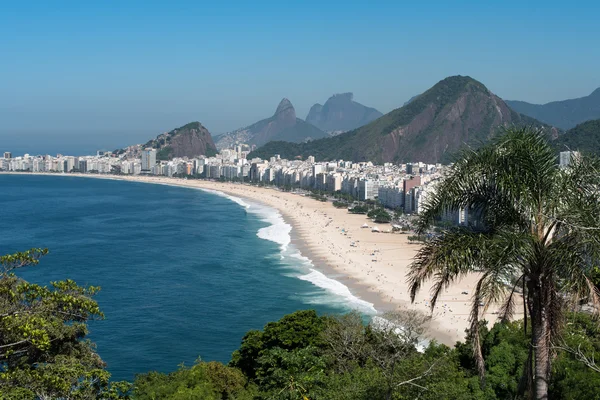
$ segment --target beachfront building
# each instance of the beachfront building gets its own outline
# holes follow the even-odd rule
[[[377,180],[371,179],[363,179],[358,181],[358,199],[361,200],[375,199],[378,195],[379,183]]]
[[[559,153],[559,165],[561,168],[565,168],[569,166],[573,160],[574,160],[580,157],[580,153],[576,151],[564,151]]]
[[[396,209],[404,207],[405,195],[403,190],[401,187],[394,185],[388,185],[384,186],[380,186],[378,189],[378,199],[383,206],[392,209]]]
[[[145,172],[150,173],[152,168],[156,165],[156,149],[144,149],[141,153],[141,166],[142,172]]]

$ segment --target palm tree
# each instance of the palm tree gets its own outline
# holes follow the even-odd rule
[[[441,235],[426,243],[416,255],[408,275],[412,302],[425,280],[433,279],[431,307],[432,311],[441,292],[453,282],[470,273],[476,273],[480,276],[474,293],[470,318],[470,334],[478,370],[483,382],[485,367],[480,345],[479,333],[480,319],[491,304],[501,304],[501,319],[505,321],[512,317],[520,290],[524,304],[525,327],[529,316],[531,327],[531,346],[523,381],[536,399],[547,399],[552,357],[552,343],[557,337],[563,324],[563,315],[568,306],[584,300],[593,303],[597,311],[600,304],[600,294],[589,278],[592,267],[600,261],[600,161],[584,157],[573,157],[569,168],[559,168],[556,164],[556,153],[545,139],[541,131],[531,128],[510,128],[478,150],[466,149],[458,161],[452,165],[426,203],[418,222],[418,231],[422,232],[449,210],[467,209],[478,216],[476,225],[446,228]]]

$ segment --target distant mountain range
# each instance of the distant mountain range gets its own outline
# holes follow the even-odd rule
[[[465,144],[478,145],[486,140],[503,126],[524,125],[545,126],[550,137],[557,137],[560,130],[548,126],[532,118],[520,114],[510,109],[502,99],[492,93],[481,83],[467,76],[454,76],[442,80],[425,92],[415,97],[405,105],[388,113],[364,126],[337,136],[301,144],[296,144],[279,141],[269,143],[251,154],[250,156],[267,158],[275,154],[290,159],[312,155],[321,160],[328,159],[340,159],[358,161],[397,162],[422,161],[432,163],[449,161],[454,153]]]
[[[306,121],[324,131],[331,133],[338,133],[348,131],[362,126],[384,115],[374,108],[368,107],[354,101],[352,93],[335,94],[327,100],[324,105],[316,104],[312,106],[306,118]]]
[[[218,149],[233,147],[236,142],[259,146],[271,141],[305,142],[311,140],[327,137],[328,134],[316,127],[296,117],[296,113],[294,107],[288,99],[284,98],[279,104],[273,116],[269,118],[259,121],[247,127],[236,130],[216,137],[216,144]]]
[[[210,156],[214,156],[217,152],[217,150],[210,133],[200,122],[191,122],[181,127],[162,134],[142,145],[137,145],[131,146],[126,149],[114,150],[115,154],[127,153],[132,156],[138,156],[141,150],[147,148],[153,148],[157,150],[157,160],[169,160],[175,157],[184,157],[193,158],[201,155]]]
[[[505,101],[513,110],[541,121],[565,130],[575,127],[576,125],[586,121],[600,118],[600,87],[588,96],[579,98],[552,102],[542,105],[529,103],[521,101]]]
[[[584,153],[600,156],[600,119],[597,119],[584,122],[569,130],[555,140],[554,143],[558,151],[567,151],[569,150],[580,151]]]

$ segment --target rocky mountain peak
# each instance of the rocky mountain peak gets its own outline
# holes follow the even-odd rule
[[[346,92],[348,93],[344,93],[334,94],[330,99],[330,101],[336,101],[334,100],[341,101],[345,101],[349,102],[353,100],[353,93],[351,92]]]
[[[293,118],[296,118],[295,110],[292,104],[287,98],[283,98],[279,104],[274,115],[276,116],[280,114],[286,114],[286,117],[293,113]]]
[[[333,95],[326,101],[324,105],[316,104],[312,106],[305,120],[321,129],[331,133],[337,132],[338,133],[354,129],[364,125],[382,116],[380,112],[374,109],[353,101],[353,92],[348,92]]]

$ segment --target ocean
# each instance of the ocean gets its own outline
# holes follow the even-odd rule
[[[375,313],[373,305],[356,297],[341,283],[322,274],[291,242],[291,228],[276,210],[257,203],[215,192],[172,186],[66,176],[0,175],[0,229],[0,255],[37,247],[48,248],[51,252],[37,265],[19,270],[18,275],[31,282],[42,284],[69,278],[81,285],[100,286],[103,290],[95,297],[106,317],[103,321],[91,321],[89,338],[97,344],[97,349],[115,380],[132,380],[136,374],[151,371],[172,372],[181,364],[192,365],[196,359],[228,362],[247,330],[261,328],[267,323],[297,310],[314,309],[323,314],[337,314],[356,309],[367,315]]]

